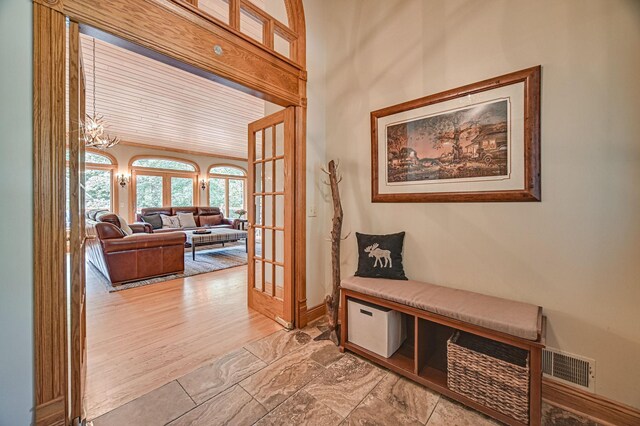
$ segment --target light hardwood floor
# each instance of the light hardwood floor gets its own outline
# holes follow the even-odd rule
[[[87,344],[88,348],[86,398],[87,417],[91,419],[133,400],[199,367],[211,359],[282,329],[278,324],[247,307],[246,266],[244,266],[112,293],[108,293],[104,287],[91,278],[96,271],[90,268],[87,277]]]

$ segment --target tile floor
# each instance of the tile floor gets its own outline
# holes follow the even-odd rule
[[[168,425],[172,426],[201,425],[380,425],[479,426],[500,424],[485,416],[465,407],[415,383],[377,366],[353,354],[341,354],[329,340],[314,341],[326,328],[322,323],[316,323],[300,331],[279,331],[215,360],[208,364],[141,397],[95,419],[94,426],[117,426],[127,424],[141,426]],[[594,422],[580,418],[563,410],[545,404],[543,411],[545,425],[568,426],[596,426]]]

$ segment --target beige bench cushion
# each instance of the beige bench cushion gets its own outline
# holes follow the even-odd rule
[[[343,279],[341,286],[346,289],[403,304],[472,324],[529,340],[537,340],[539,333],[539,316],[542,308],[534,305],[480,294],[463,290],[454,289],[415,281],[401,281],[385,279],[357,277]]]

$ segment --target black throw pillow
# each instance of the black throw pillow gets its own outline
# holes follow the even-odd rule
[[[356,233],[359,257],[358,262],[358,269],[355,274],[357,276],[375,278],[383,278],[401,280],[407,280],[403,267],[402,260],[403,243],[405,232],[386,235],[371,235]]]
[[[150,214],[152,215],[148,215],[142,216],[143,223],[144,222],[150,224],[154,230],[157,229],[161,229],[163,226],[162,220],[160,214]]]

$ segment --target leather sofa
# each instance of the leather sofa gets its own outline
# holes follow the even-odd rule
[[[146,232],[158,233],[162,233],[186,230],[193,230],[207,228],[236,228],[236,221],[233,219],[225,218],[223,212],[217,207],[163,207],[161,208],[143,208],[140,213],[136,215],[136,226],[140,225],[145,226]],[[142,217],[147,215],[158,214],[174,216],[179,213],[193,213],[194,218],[197,228],[166,228],[152,229],[151,225],[144,222]],[[210,217],[213,216],[219,216],[219,225],[206,225],[200,220],[204,216]]]
[[[115,214],[107,212],[89,212],[86,220],[87,242],[87,258],[114,286],[123,284],[128,282],[184,272],[184,249],[187,236],[182,232],[151,234],[147,232],[147,227],[143,224],[133,224],[129,225],[134,233],[130,235],[126,235],[120,226],[118,218]]]

